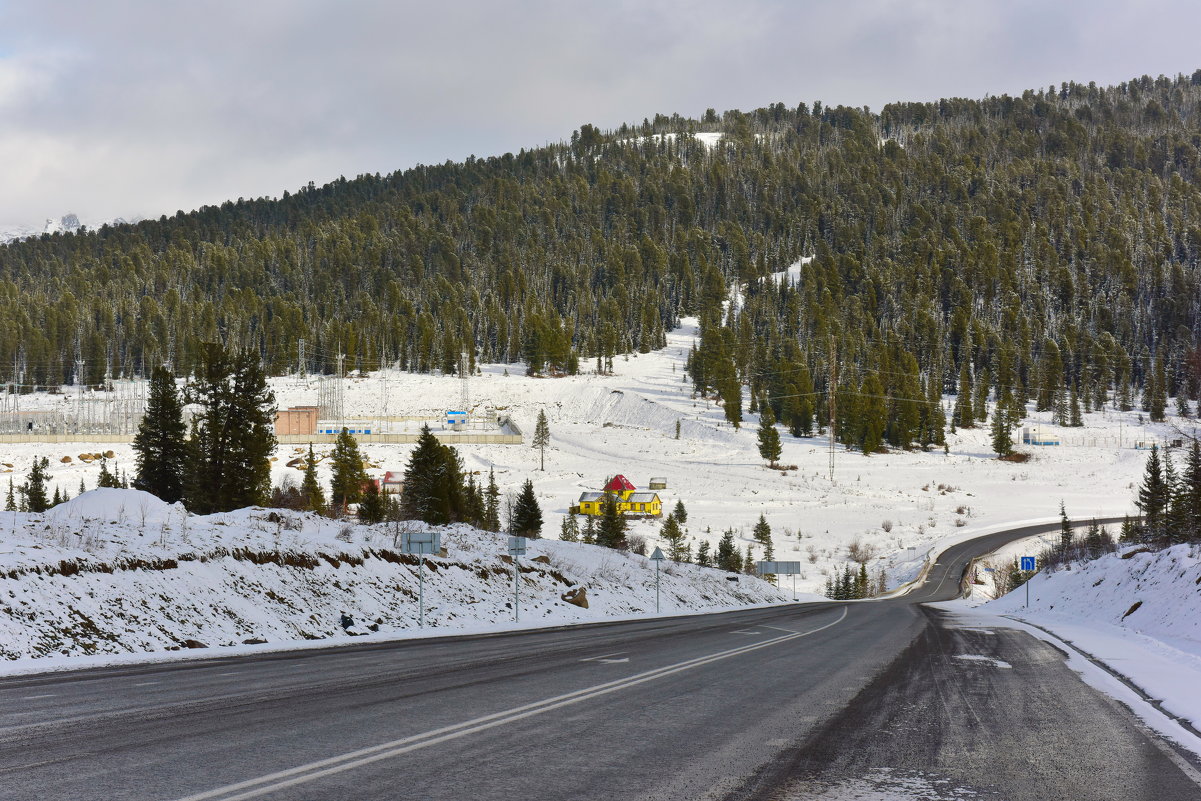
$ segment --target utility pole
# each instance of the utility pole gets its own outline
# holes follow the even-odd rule
[[[837,380],[838,376],[834,337],[832,333],[829,338],[829,357],[830,361],[829,370],[830,375],[828,395],[829,427],[829,479],[833,484],[834,478],[835,454],[836,415]]]

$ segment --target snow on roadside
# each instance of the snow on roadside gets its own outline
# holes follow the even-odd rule
[[[1029,583],[1029,606],[1024,585],[1001,598],[980,604],[981,598],[938,605],[982,626],[1013,626],[1012,619],[1030,624],[1036,637],[1041,629],[1064,641],[1131,682],[1151,698],[1158,700],[1163,710],[1201,729],[1201,660],[1201,545],[1178,545],[1158,552],[1130,546],[1098,559],[1038,573]],[[1034,553],[1035,541],[1008,545],[1006,554],[985,560],[998,562],[1019,552]],[[1111,683],[1101,680],[1100,687],[1113,695]]]
[[[418,567],[394,546],[396,527],[352,525],[311,515],[253,508],[199,517],[137,490],[100,489],[81,495],[43,515],[3,512],[0,519],[5,534],[0,551],[0,655],[6,672],[76,664],[78,657],[176,651],[191,640],[209,647],[233,647],[264,639],[269,647],[293,647],[299,642],[328,645],[357,636],[388,638],[411,636],[417,629]],[[539,539],[521,562],[521,622],[538,627],[655,614],[655,567],[646,557],[578,544]],[[513,568],[502,536],[460,525],[441,528],[445,555],[427,558],[424,576],[427,629],[444,634],[506,628],[513,618]],[[694,566],[669,563],[660,573],[662,613],[677,614],[783,602],[787,595],[761,580]],[[582,588],[588,609],[566,600]],[[343,629],[343,614],[354,620],[349,632]]]

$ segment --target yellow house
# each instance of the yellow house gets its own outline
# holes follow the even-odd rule
[[[656,492],[606,492],[586,491],[581,494],[577,503],[578,513],[598,517],[603,515],[604,504],[607,496],[612,494],[615,498],[618,513],[636,516],[660,517],[662,513],[662,501]]]

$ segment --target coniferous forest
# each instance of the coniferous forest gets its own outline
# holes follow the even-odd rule
[[[1010,96],[891,104],[878,113],[814,102],[687,118],[662,116],[607,132],[585,124],[565,144],[306,187],[277,199],[241,200],[129,225],[50,235],[0,246],[0,376],[29,387],[70,382],[79,359],[91,384],[108,375],[145,375],[164,362],[180,375],[194,372],[207,341],[257,355],[272,374],[298,369],[298,341],[305,340],[308,371],[331,371],[340,352],[349,370],[391,363],[411,371],[456,370],[462,350],[483,361],[524,360],[534,372],[610,368],[614,354],[655,349],[682,315],[698,315],[702,333],[688,370],[698,390],[720,394],[731,421],[765,401],[794,434],[810,433],[828,417],[833,396],[842,440],[869,453],[882,445],[940,444],[944,412],[931,401],[948,392],[960,396],[950,425],[982,425],[990,396],[1014,424],[1028,398],[1069,420],[1103,403],[1144,407],[1156,418],[1169,396],[1196,398],[1201,384],[1201,76],[1142,77],[1110,88],[1070,83]],[[795,286],[760,279],[808,256]],[[713,146],[692,136],[703,131],[723,134]]]

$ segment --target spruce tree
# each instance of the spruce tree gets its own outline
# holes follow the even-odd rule
[[[1170,489],[1165,479],[1157,445],[1153,444],[1150,451],[1145,468],[1143,481],[1139,489],[1136,504],[1142,513],[1144,530],[1149,538],[1156,538],[1162,536],[1163,532],[1164,515],[1170,498]]]
[[[45,512],[49,507],[49,500],[46,490],[46,471],[49,465],[49,458],[34,456],[31,469],[27,475],[24,487],[25,506],[29,512],[38,513]]]
[[[344,516],[350,504],[358,503],[363,497],[365,485],[368,481],[368,476],[363,465],[363,460],[356,440],[344,426],[336,439],[331,456],[332,472],[330,497],[332,505],[338,508]]]
[[[531,479],[527,479],[518,495],[513,508],[513,530],[511,534],[533,538],[540,538],[543,521],[542,513],[535,494]]]
[[[318,479],[315,454],[310,442],[301,490],[307,509],[321,515],[325,510],[326,503],[323,489]]]
[[[590,545],[596,544],[596,539],[597,533],[595,519],[591,514],[585,517],[585,522],[581,534],[581,542]]]
[[[1063,501],[1061,499],[1060,510],[1060,538],[1058,546],[1059,553],[1066,557],[1071,548],[1073,537],[1072,525],[1066,513],[1066,509]]]
[[[766,405],[763,411],[758,432],[758,449],[761,457],[767,461],[770,467],[775,468],[782,452],[782,448],[778,431],[775,426],[775,418],[770,405]]]
[[[571,514],[567,514],[562,519],[559,540],[565,542],[578,542],[580,538],[580,533],[578,523],[575,516]]]
[[[270,490],[270,455],[277,443],[272,429],[275,410],[274,396],[268,387],[262,366],[251,352],[233,355],[218,343],[205,343],[200,346],[199,363],[192,381],[185,390],[185,401],[200,406],[193,419],[184,476],[184,501],[191,512],[204,514],[263,504]]]
[[[991,433],[992,447],[999,457],[1005,457],[1013,454],[1013,441],[1009,421],[1010,410],[999,403],[994,410],[991,426]]]
[[[723,533],[718,543],[715,560],[715,566],[720,569],[736,573],[740,572],[742,568],[742,558],[735,545],[733,529],[727,529]]]
[[[500,530],[500,492],[494,479],[494,470],[490,467],[488,484],[484,494],[484,511],[483,526],[485,530],[496,532]]]
[[[958,387],[958,392],[953,410],[953,424],[960,428],[974,428],[974,416],[971,381],[968,361],[965,357],[961,362]]]
[[[14,486],[12,478],[10,474],[6,496],[4,511],[11,512],[16,512],[18,507],[17,506],[14,490]]]
[[[859,416],[859,435],[857,443],[864,455],[868,456],[881,450],[884,443],[883,437],[887,421],[887,404],[884,394],[884,388],[878,376],[874,372],[867,375],[861,385],[861,396],[857,405]]]
[[[674,515],[668,515],[664,521],[659,535],[669,546],[668,557],[674,561],[681,561],[684,549],[684,533]]]
[[[382,522],[385,518],[387,510],[386,502],[375,482],[368,479],[363,489],[357,512],[359,520],[366,524],[374,524]]]
[[[1183,515],[1186,522],[1185,529],[1181,534],[1181,539],[1195,542],[1201,539],[1201,443],[1194,439],[1187,455],[1180,482],[1180,502],[1183,507]]]
[[[626,538],[627,522],[623,514],[618,510],[616,497],[610,493],[606,493],[602,503],[602,514],[596,532],[596,544],[618,550],[626,550],[628,546]]]
[[[102,456],[100,462],[100,472],[97,481],[97,488],[121,488],[121,480],[108,469],[107,458]]]
[[[137,473],[133,484],[134,488],[148,492],[168,503],[175,503],[184,497],[184,472],[188,454],[182,402],[173,373],[163,367],[155,367],[150,380],[145,413],[133,441]]]
[[[755,540],[765,545],[770,545],[771,541],[771,527],[765,518],[765,514],[761,514],[753,529],[752,533]]]
[[[678,499],[672,514],[680,524],[686,524],[688,515],[682,499]]]
[[[696,565],[704,567],[712,567],[711,546],[710,542],[706,540],[700,543],[697,550],[696,559]]]
[[[545,471],[545,451],[550,442],[550,435],[548,421],[544,410],[540,410],[537,420],[532,440],[532,447],[539,449],[540,453],[540,470]]]
[[[436,525],[441,525],[460,520],[461,516],[464,492],[459,461],[454,449],[439,442],[427,425],[423,425],[422,430],[405,471],[402,505],[403,513],[409,518]]]
[[[1084,425],[1079,396],[1077,390],[1075,383],[1070,391],[1069,402],[1069,409],[1067,425],[1071,427],[1083,427]]]

